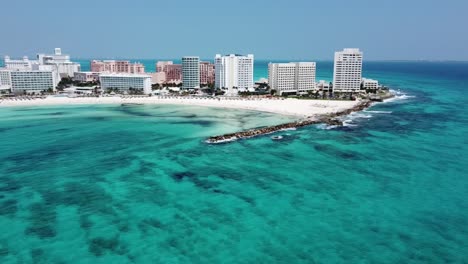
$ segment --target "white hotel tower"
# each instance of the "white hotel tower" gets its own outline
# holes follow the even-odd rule
[[[217,54],[215,57],[215,87],[228,89],[228,95],[233,95],[238,92],[233,90],[233,88],[237,88],[240,92],[241,91],[253,90],[253,74],[254,56],[250,54],[246,56],[232,54],[224,56]]]
[[[277,91],[280,95],[284,93],[299,93],[304,92],[315,89],[316,69],[316,62],[292,62],[290,63],[269,63],[268,68],[268,72],[269,84],[272,89]]]
[[[74,72],[79,72],[81,67],[79,63],[71,62],[70,60],[70,56],[63,54],[60,48],[55,48],[54,54],[37,54],[39,64],[43,65],[47,65],[54,66],[60,77],[60,78],[67,77],[74,77]]]
[[[199,57],[191,56],[187,56],[182,58],[182,87],[183,89],[187,89],[200,88],[200,59]]]
[[[362,81],[362,65],[363,53],[358,49],[351,48],[347,48],[342,51],[335,52],[334,64],[333,87],[333,91],[344,92],[356,92],[360,90],[360,86]]]

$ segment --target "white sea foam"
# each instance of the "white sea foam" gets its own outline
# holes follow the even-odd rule
[[[351,113],[351,114],[347,116],[352,119],[356,119],[361,118],[368,119],[374,117],[370,114],[366,114],[362,112],[354,112],[356,113]]]
[[[355,123],[356,120],[361,119],[369,119],[373,117],[372,113],[375,111],[361,111],[363,112],[354,112],[346,116],[339,118],[342,122],[342,126],[347,127],[355,127],[359,126]],[[339,127],[335,125],[320,124],[316,126],[318,127],[316,128],[327,130],[333,129]],[[384,111],[376,111],[376,112],[380,113],[381,112],[386,112]]]
[[[317,128],[325,130],[328,130],[333,129],[339,127],[336,125],[330,125],[324,124],[321,124],[317,125]]]
[[[354,121],[350,119],[343,121],[343,126],[346,127],[355,127],[358,125],[351,123]]]
[[[390,111],[366,110],[365,110],[358,112],[354,112],[344,117],[340,118],[342,121],[344,127],[357,127],[356,121],[360,119],[368,119],[372,118],[375,114],[389,114],[393,113]],[[387,99],[383,102],[380,103],[382,103],[406,100],[410,98],[414,98],[416,96],[407,95],[407,94],[400,91],[391,90],[391,93],[395,95],[394,96],[393,98]],[[332,129],[336,127],[337,126],[329,126],[325,124],[322,124],[317,126],[320,129]]]
[[[362,119],[369,119],[373,117],[374,116],[368,113],[367,114],[363,112],[355,112],[348,115],[342,119],[343,125],[345,127],[354,127],[359,126],[353,122],[357,121],[355,120]]]
[[[238,138],[236,137],[229,137],[231,138],[222,139],[224,140],[219,140],[214,142],[209,140],[207,140],[204,142],[211,144],[217,144],[231,142],[238,140]]]
[[[411,98],[415,98],[415,96],[409,95],[405,93],[398,90],[399,91],[394,90],[390,90],[391,93],[394,94],[394,97],[387,99],[384,100],[384,103],[400,101],[403,101]]]
[[[280,130],[282,131],[293,131],[298,129],[294,127],[290,127],[292,128],[286,128]]]
[[[362,112],[377,114],[390,114],[393,112],[391,111],[375,111],[377,110],[373,111],[369,110],[365,110]]]

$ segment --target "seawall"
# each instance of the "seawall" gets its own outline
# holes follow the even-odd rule
[[[244,131],[210,137],[205,141],[210,144],[225,143],[235,141],[241,139],[250,138],[254,137],[273,133],[278,131],[302,127],[315,124],[319,124],[324,123],[330,125],[342,125],[342,121],[339,120],[338,117],[347,115],[353,112],[361,111],[371,106],[373,102],[366,100],[353,107],[349,109],[338,112],[331,114],[324,115],[317,117],[313,117],[302,120],[278,125],[251,129]]]

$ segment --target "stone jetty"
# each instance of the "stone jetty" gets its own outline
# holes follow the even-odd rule
[[[343,111],[338,112],[317,117],[311,117],[304,120],[297,121],[273,126],[257,128],[252,129],[244,131],[216,136],[209,137],[206,141],[208,143],[213,144],[230,142],[235,140],[249,138],[273,133],[278,131],[298,128],[310,125],[317,124],[337,125],[340,126],[342,125],[342,121],[338,117],[347,115],[353,112],[361,111],[371,106],[372,101],[367,100],[363,101],[354,107]]]

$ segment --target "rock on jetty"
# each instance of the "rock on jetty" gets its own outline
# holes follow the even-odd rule
[[[252,129],[244,131],[216,136],[209,137],[206,142],[211,144],[231,142],[240,139],[249,138],[273,133],[278,131],[297,128],[315,124],[319,124],[324,123],[328,125],[342,125],[342,121],[337,118],[341,116],[347,115],[353,112],[361,111],[371,106],[372,102],[370,101],[363,101],[352,108],[342,111],[331,114],[321,116],[317,118],[308,118],[304,120],[272,126]]]

